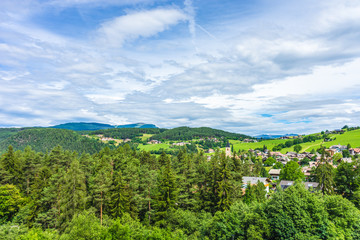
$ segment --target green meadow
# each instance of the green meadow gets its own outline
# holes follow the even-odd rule
[[[360,147],[360,129],[356,129],[358,130],[349,131],[342,134],[330,134],[329,137],[336,140],[329,142],[323,142],[323,140],[317,140],[314,142],[310,142],[299,144],[303,147],[301,151],[305,151],[309,152],[313,149],[318,149],[321,145],[327,147],[340,144],[343,145],[347,145],[348,143],[353,147]],[[244,143],[240,141],[236,140],[230,140],[231,145],[232,144],[235,151],[252,149],[261,148],[265,145],[270,150],[276,145],[281,143],[285,143],[289,139],[276,139],[274,140],[264,140],[260,142],[254,143]],[[293,146],[289,148],[283,148],[280,152],[285,153],[291,151],[293,151]]]
[[[167,149],[171,146],[170,145],[165,143],[160,143],[162,144],[149,144],[147,145],[139,144],[138,147],[140,150],[151,151],[156,151],[162,149],[160,148]]]
[[[148,140],[149,138],[153,136],[153,134],[143,134],[143,136],[141,138],[142,141]]]

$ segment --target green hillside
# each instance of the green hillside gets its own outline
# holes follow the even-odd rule
[[[106,136],[104,137],[109,137],[117,139],[125,139],[127,138],[132,139],[136,137],[140,137],[140,138],[145,134],[150,134],[152,135],[161,133],[165,131],[166,131],[166,129],[152,128],[115,128],[111,129],[106,129],[89,132],[90,135],[98,135],[100,134]]]
[[[200,138],[219,138],[223,137],[229,139],[237,140],[246,138],[250,138],[252,137],[242,134],[232,133],[221,130],[209,128],[207,127],[193,128],[187,127],[180,127],[168,130],[167,130],[159,134],[152,136],[151,139],[159,140],[163,139],[170,140],[190,140]]]
[[[302,149],[301,151],[305,151],[309,152],[313,149],[318,149],[321,145],[327,147],[334,145],[339,145],[337,144],[345,145],[349,144],[353,147],[360,147],[360,129],[355,129],[357,130],[347,131],[342,134],[329,134],[327,138],[333,139],[333,141],[325,142],[321,139],[311,142],[301,143]],[[265,145],[268,149],[272,150],[274,146],[280,144],[284,144],[290,139],[275,139],[273,140],[264,140],[260,142],[254,143],[244,143],[240,141],[230,140],[230,142],[233,146],[235,151],[252,149],[261,148]],[[293,150],[293,146],[287,148],[282,148],[279,152],[285,153]],[[309,135],[314,135],[313,133]]]
[[[5,152],[9,145],[11,145],[17,150],[23,150],[26,146],[30,146],[36,151],[44,152],[49,151],[58,145],[62,146],[66,150],[76,151],[80,153],[85,152],[92,154],[99,151],[107,145],[94,139],[87,138],[82,136],[75,132],[70,130],[61,129],[43,128],[36,128],[20,131],[15,134],[0,142],[0,152]]]
[[[0,128],[0,142],[8,138],[9,137],[14,135],[20,131],[27,129],[28,128]]]
[[[73,122],[75,123],[67,123],[54,126],[50,128],[65,129],[77,131],[91,131],[104,129],[121,128],[158,128],[153,124],[149,124],[139,123],[122,125],[118,125],[114,126],[109,124],[95,123],[77,122]]]

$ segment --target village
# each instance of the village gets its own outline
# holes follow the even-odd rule
[[[274,191],[279,185],[283,190],[294,184],[294,181],[290,181],[286,179],[280,179],[280,175],[283,167],[292,160],[298,163],[302,173],[304,174],[304,179],[303,183],[306,189],[320,189],[321,187],[318,182],[310,182],[311,178],[315,173],[316,167],[320,164],[328,163],[336,169],[341,162],[351,163],[360,156],[360,148],[348,148],[348,146],[338,144],[340,145],[334,145],[324,150],[323,154],[316,152],[304,152],[300,153],[292,152],[288,152],[285,154],[278,152],[268,151],[266,148],[265,151],[255,150],[250,149],[248,153],[257,157],[255,158],[262,159],[264,164],[270,158],[275,160],[268,172],[268,177],[262,177],[244,176],[242,179],[243,183],[243,187],[242,189],[244,193],[248,184],[255,185],[260,182],[263,183],[266,188],[266,192]],[[227,148],[225,152],[227,156],[231,156],[230,148]],[[345,157],[343,155],[344,150],[349,155]],[[282,165],[277,164],[279,167],[273,168],[277,162]],[[255,163],[249,162],[252,166]],[[233,155],[233,157],[238,157],[237,155]]]

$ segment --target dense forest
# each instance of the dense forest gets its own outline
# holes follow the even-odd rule
[[[83,152],[93,154],[99,151],[107,145],[97,140],[84,137],[74,131],[62,129],[40,128],[32,128],[30,129],[20,130],[12,134],[8,135],[8,137],[2,141],[0,141],[0,153],[8,148],[9,145],[11,145],[17,150],[24,150],[29,144],[35,151],[42,152],[52,151],[51,150],[58,145],[61,145],[64,149],[72,151],[76,151],[79,153]]]
[[[190,140],[200,138],[219,138],[223,137],[224,138],[237,140],[241,140],[245,138],[252,138],[252,137],[242,134],[232,133],[221,130],[214,129],[206,127],[195,128],[185,127],[177,127],[179,128],[170,129],[162,132],[162,133],[152,136],[151,139],[159,140],[163,139],[170,140]]]
[[[125,138],[133,139],[137,137],[141,137],[144,134],[159,134],[165,131],[166,131],[166,129],[152,128],[118,128],[114,129],[109,129],[99,130],[88,132],[92,135],[96,135],[100,134],[106,136],[104,137],[109,137],[119,139],[127,139]]]
[[[209,160],[201,153],[188,153],[185,146],[175,157],[163,153],[159,156],[152,155],[148,152],[133,151],[128,145],[112,149],[106,147],[92,155],[85,153],[80,155],[57,146],[47,153],[37,152],[28,147],[21,151],[15,151],[11,145],[1,157],[0,168],[0,239],[360,239],[360,212],[359,167],[357,160],[354,164],[341,163],[335,171],[329,163],[320,164],[316,171],[315,180],[321,183],[323,189],[307,191],[301,182],[304,176],[290,173],[293,166],[297,169],[296,162],[292,161],[285,165],[283,172],[298,183],[284,190],[278,188],[266,195],[265,186],[260,182],[256,185],[248,184],[243,195],[243,176],[265,176],[263,161],[248,152],[240,152],[238,157],[226,158],[224,153],[218,152]]]
[[[90,131],[106,129],[119,128],[158,128],[153,124],[148,124],[140,123],[121,125],[113,125],[98,123],[79,122],[75,122],[73,123],[69,123],[61,124],[54,126],[50,127],[52,128],[65,129],[77,131]]]

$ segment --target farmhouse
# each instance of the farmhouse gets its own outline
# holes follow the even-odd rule
[[[280,175],[281,169],[270,169],[269,174],[272,180],[278,180]]]

